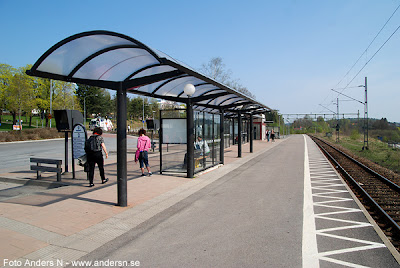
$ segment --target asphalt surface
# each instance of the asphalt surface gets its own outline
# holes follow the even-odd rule
[[[303,181],[303,145],[290,140],[266,152],[220,179],[128,232],[122,236],[108,243],[85,257],[84,260],[114,260],[139,261],[142,267],[301,267],[302,222],[294,219],[302,219]],[[300,168],[286,169],[282,170],[282,162]]]
[[[55,139],[51,140],[45,140],[22,142],[0,143],[0,174],[11,172],[19,172],[22,170],[30,170],[30,163],[29,161],[30,157],[45,158],[59,159],[63,160],[63,170],[65,171],[65,165],[64,161],[65,157],[65,139]],[[116,155],[116,144],[117,140],[115,134],[109,134],[105,133],[103,136],[107,148],[111,155]],[[135,148],[137,143],[137,137],[129,136],[127,138],[127,148]],[[69,172],[72,172],[71,151],[71,139],[69,139],[68,144],[69,168]]]

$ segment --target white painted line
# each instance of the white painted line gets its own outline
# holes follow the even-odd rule
[[[303,228],[302,251],[302,267],[319,268],[318,250],[317,243],[316,231],[315,218],[313,206],[313,201],[311,185],[311,180],[309,166],[308,150],[307,145],[306,137],[307,136],[303,135],[305,147],[304,158],[304,192],[303,215]]]
[[[364,266],[356,264],[343,261],[330,258],[326,257],[320,257],[320,259],[325,261],[337,264],[342,265],[346,267],[361,268],[369,268],[368,266]]]

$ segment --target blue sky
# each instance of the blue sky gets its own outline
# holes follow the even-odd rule
[[[65,38],[77,33],[92,30],[110,30],[130,36],[197,69],[214,57],[221,57],[234,78],[256,95],[257,100],[283,114],[306,113],[332,113],[328,110],[336,111],[337,94],[329,89],[349,87],[342,92],[363,102],[364,96],[363,88],[354,87],[364,84],[364,77],[368,76],[368,95],[369,117],[380,118],[384,117],[393,122],[400,122],[398,108],[400,97],[400,30],[396,33],[357,76],[355,76],[378,49],[400,25],[400,10],[398,10],[372,45],[349,74],[345,76],[395,10],[400,4],[400,0],[336,0],[226,1],[183,1],[74,0],[63,1],[45,0],[30,1],[12,0],[0,0],[2,31],[0,45],[0,62],[18,67],[33,63],[51,46]],[[363,105],[340,95],[339,113],[363,113]]]

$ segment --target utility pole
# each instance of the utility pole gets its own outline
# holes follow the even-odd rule
[[[52,99],[53,83],[51,78],[50,80],[50,128],[51,130],[51,126],[52,112]]]
[[[364,86],[365,90],[365,94],[364,111],[364,145],[362,149],[368,150],[369,149],[368,146],[368,110],[367,92],[367,77],[365,77],[365,82]]]
[[[339,123],[340,118],[339,113],[339,99],[337,97],[337,119],[336,134],[336,142],[339,142],[339,132],[340,128]]]

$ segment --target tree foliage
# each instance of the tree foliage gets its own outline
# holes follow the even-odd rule
[[[30,118],[30,123],[31,125],[32,111],[46,112],[47,115],[51,114],[50,109],[50,95],[52,95],[52,109],[79,109],[79,105],[76,101],[74,84],[60,81],[52,81],[47,79],[29,76],[26,74],[26,70],[31,69],[31,64],[17,69],[7,64],[0,64],[0,107],[1,113],[5,110],[9,111],[13,116],[13,124],[16,124],[17,115],[20,121],[23,114]],[[48,125],[48,121],[46,119],[46,126]],[[52,89],[52,94],[50,94],[50,89]],[[0,115],[0,123],[1,121],[1,114]]]
[[[144,119],[149,118],[153,118],[153,116],[158,117],[159,111],[159,107],[156,99],[153,98],[149,100],[150,99],[138,96],[134,98],[129,100],[127,105],[128,109],[128,117],[132,119],[138,119],[143,120],[143,112],[144,114]]]
[[[86,107],[86,113],[87,117],[92,114],[104,116],[108,115],[115,112],[113,102],[111,98],[111,94],[105,89],[97,87],[80,84],[78,84],[76,91],[76,95],[82,109],[83,114]]]

